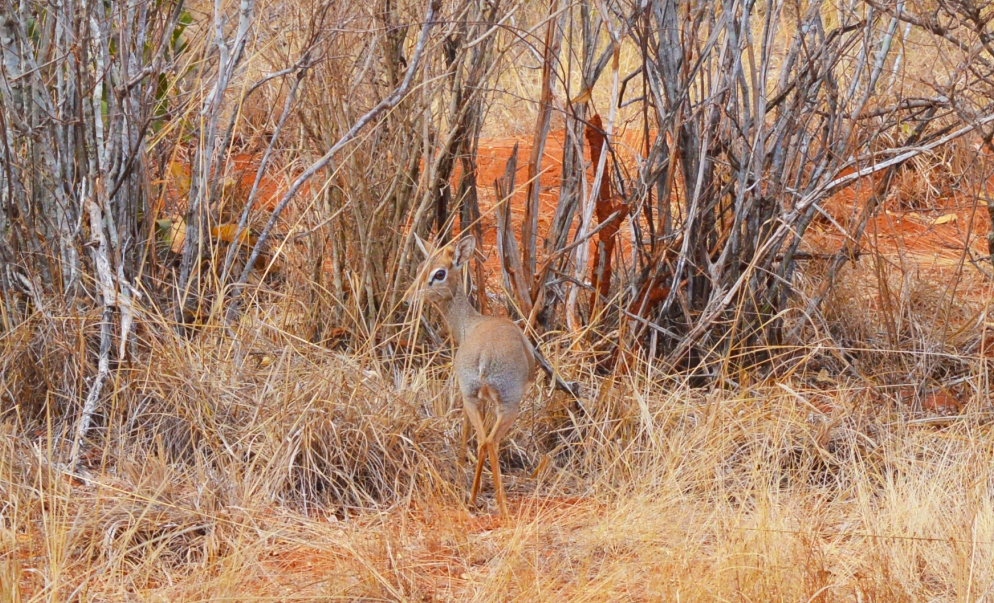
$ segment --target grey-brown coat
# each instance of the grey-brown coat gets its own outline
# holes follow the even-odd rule
[[[415,293],[438,307],[444,316],[456,346],[454,366],[466,414],[476,433],[478,446],[478,455],[470,503],[475,504],[480,485],[483,462],[488,452],[501,514],[508,514],[497,454],[501,440],[510,428],[519,413],[521,400],[535,379],[536,367],[534,350],[520,328],[508,319],[481,315],[472,305],[462,287],[462,269],[475,252],[475,238],[467,236],[457,242],[430,254],[419,270]],[[480,407],[482,400],[491,401],[496,417],[489,432],[485,427]]]

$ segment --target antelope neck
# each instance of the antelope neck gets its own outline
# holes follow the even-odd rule
[[[442,310],[448,326],[457,346],[462,342],[466,335],[479,320],[483,317],[472,305],[460,284],[453,298],[443,305]],[[450,278],[457,275],[452,274]]]

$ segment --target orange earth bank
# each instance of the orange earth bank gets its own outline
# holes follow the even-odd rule
[[[885,209],[870,221],[862,241],[864,252],[875,243],[882,254],[906,267],[911,266],[926,271],[949,269],[962,264],[967,247],[978,257],[987,256],[985,236],[990,232],[990,220],[985,206],[960,192],[939,191],[925,206],[916,208],[897,197],[914,196],[915,190],[901,194],[905,188],[915,189],[915,173],[907,171],[902,174],[885,203]],[[527,186],[527,164],[532,148],[532,137],[481,139],[479,149],[477,178],[482,218],[483,241],[480,247],[485,256],[489,282],[498,287],[499,269],[496,251],[496,222],[494,182],[503,175],[514,146],[518,144],[518,165],[515,190],[511,198],[513,224],[520,239]],[[813,251],[831,253],[839,250],[849,228],[872,193],[874,178],[867,177],[841,190],[821,204],[827,217],[817,218],[808,234],[808,241]],[[557,130],[549,134],[542,159],[539,186],[538,239],[543,240],[555,211],[559,193],[564,137],[564,130]],[[184,211],[190,183],[188,157],[178,152],[164,180],[159,207],[162,216],[178,216]],[[253,184],[262,151],[233,155],[226,170],[225,185],[232,194],[229,198],[246,200]],[[271,211],[293,180],[287,172],[274,170],[262,177],[257,198],[261,208]],[[642,149],[642,138],[635,133],[627,132],[618,137],[616,153],[623,162],[633,165],[632,155]],[[622,253],[631,253],[627,227],[623,226],[619,234]],[[588,167],[588,179],[593,180],[593,167]],[[454,186],[459,176],[458,167],[453,177]],[[584,146],[589,163],[589,145]],[[993,178],[988,192],[994,193]],[[298,194],[307,195],[306,186]]]

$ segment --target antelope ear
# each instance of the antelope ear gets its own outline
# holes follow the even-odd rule
[[[473,235],[467,235],[458,241],[454,248],[453,261],[453,267],[457,268],[466,264],[473,255],[477,241]]]
[[[416,243],[418,247],[427,259],[430,254],[427,247],[425,243],[416,233],[412,233],[414,237]]]

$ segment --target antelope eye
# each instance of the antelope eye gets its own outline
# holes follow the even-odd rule
[[[440,268],[434,271],[430,279],[430,283],[444,282],[447,276],[447,272],[444,268]]]

